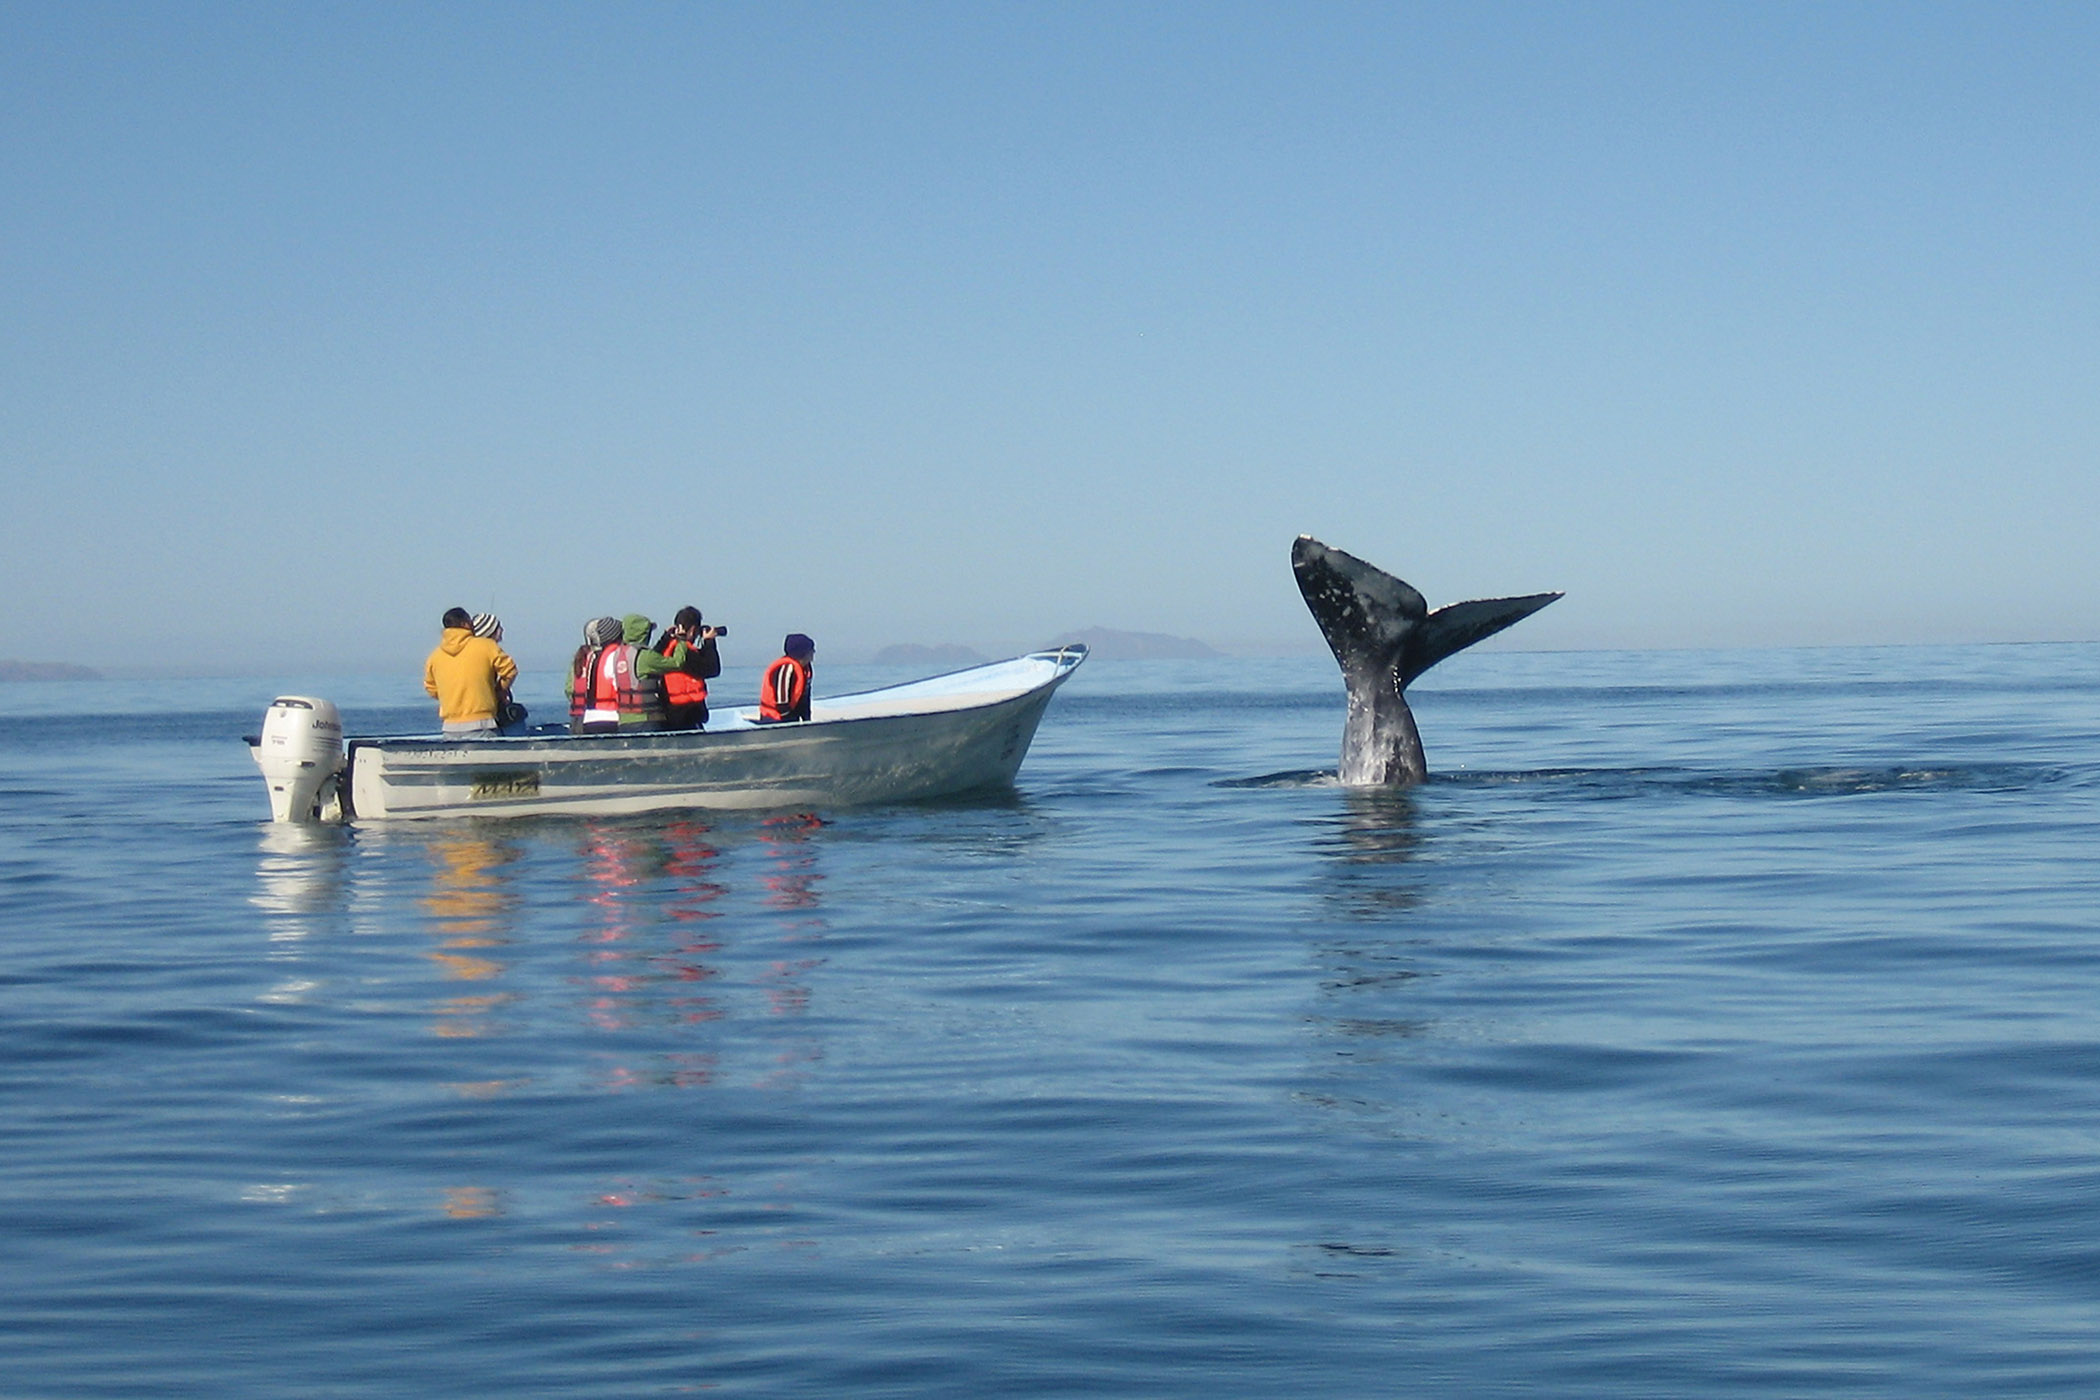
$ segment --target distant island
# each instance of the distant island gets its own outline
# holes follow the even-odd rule
[[[924,645],[920,644],[895,644],[883,648],[874,654],[872,661],[876,664],[897,665],[965,667],[986,664],[987,658],[972,648],[957,644]]]
[[[0,660],[0,682],[63,682],[100,681],[104,679],[101,673],[89,667],[67,663]]]
[[[1124,631],[1096,626],[1064,634],[1059,642],[1079,642],[1088,646],[1092,658],[1106,660],[1203,659],[1220,657],[1224,654],[1200,640],[1163,634]]]

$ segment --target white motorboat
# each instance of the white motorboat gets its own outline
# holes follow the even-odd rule
[[[274,820],[299,822],[557,814],[616,814],[690,808],[755,809],[918,800],[1011,785],[1053,693],[1085,659],[1086,647],[1076,644],[897,686],[813,701],[809,722],[760,724],[755,707],[716,712],[705,731],[575,736],[559,732],[468,739],[435,735],[344,738],[337,708],[324,698],[285,695],[273,703],[251,748],[269,786]]]

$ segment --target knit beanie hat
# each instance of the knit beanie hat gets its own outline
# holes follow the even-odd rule
[[[500,641],[502,634],[502,625],[500,619],[492,613],[477,613],[472,616],[471,627],[473,635]]]
[[[789,633],[784,640],[782,649],[785,655],[799,659],[805,659],[813,655],[815,644],[809,636],[799,633]]]
[[[585,645],[601,646],[620,641],[623,635],[623,629],[619,619],[607,616],[594,619],[586,625],[584,633]]]

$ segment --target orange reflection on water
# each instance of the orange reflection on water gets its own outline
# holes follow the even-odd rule
[[[759,835],[772,857],[774,869],[761,878],[768,892],[765,903],[772,908],[793,911],[819,909],[823,876],[816,870],[817,848],[810,840],[825,824],[812,813],[770,819],[761,825]],[[765,990],[770,1014],[797,1018],[807,1013],[811,992],[805,976],[823,963],[823,958],[774,959],[765,977]],[[790,919],[783,926],[785,937],[794,941],[800,931],[819,932],[825,925],[821,916]],[[767,1082],[777,1087],[788,1086],[800,1078],[794,1071],[785,1068],[767,1076]]]
[[[491,958],[440,951],[425,954],[433,961],[439,964],[448,978],[455,980],[484,980],[500,975],[505,969],[505,965]],[[447,947],[462,946],[448,941]]]
[[[647,1089],[705,1087],[714,1083],[718,1072],[718,1058],[707,1053],[671,1053],[655,1056],[651,1064],[641,1069],[621,1064],[607,1068],[599,1086],[610,1092],[624,1092]]]
[[[441,1208],[446,1216],[455,1219],[495,1218],[505,1214],[502,1193],[494,1189],[480,1186],[446,1187]]]
[[[771,1014],[783,1016],[799,1016],[807,1012],[811,990],[803,978],[822,964],[823,958],[811,958],[795,960],[776,960],[769,966],[766,991]]]
[[[581,1226],[587,1237],[569,1247],[602,1267],[615,1270],[656,1269],[694,1265],[749,1251],[760,1241],[779,1249],[799,1251],[814,1247],[814,1240],[777,1237],[776,1231],[792,1224],[798,1210],[791,1197],[794,1185],[784,1182],[765,1183],[760,1189],[773,1195],[755,1197],[725,1181],[706,1177],[619,1179],[608,1182],[585,1202],[589,1211]],[[781,1218],[756,1237],[748,1225],[732,1226],[730,1220],[757,1211]]]
[[[681,921],[693,921],[720,917],[720,911],[706,907],[727,893],[727,887],[711,879],[720,852],[708,842],[709,828],[697,822],[679,820],[664,830],[666,853],[664,873],[673,882],[675,897],[666,910],[670,918]]]
[[[593,910],[595,926],[584,929],[583,939],[605,945],[619,945],[630,937],[633,915],[628,906],[627,895],[641,884],[640,867],[645,857],[640,836],[594,823],[587,826],[582,852],[587,901]],[[627,1024],[618,994],[627,990],[618,973],[596,973],[588,982],[597,993],[584,1004],[587,1017],[601,1030],[622,1030]],[[615,946],[590,950],[585,961],[594,966],[618,965],[626,955]]]
[[[813,814],[803,813],[770,818],[760,824],[759,839],[770,848],[775,860],[775,869],[761,878],[769,893],[766,903],[773,908],[792,909],[816,908],[819,903],[819,887],[823,877],[814,871],[815,855],[807,844],[811,835],[822,828],[823,821]]]
[[[643,1017],[692,1023],[719,1019],[723,1013],[710,996],[690,994],[662,995],[668,984],[701,984],[719,977],[719,971],[703,960],[721,947],[695,929],[680,931],[675,927],[720,916],[708,906],[727,892],[712,876],[719,856],[705,824],[687,818],[653,830],[597,824],[587,827],[582,849],[584,877],[595,922],[583,932],[589,996],[584,1011],[592,1024],[605,1031],[627,1030]]]
[[[478,831],[439,833],[427,847],[433,866],[432,889],[422,902],[440,946],[424,955],[438,965],[447,980],[483,982],[494,980],[508,971],[508,964],[494,953],[508,945],[507,933],[516,898],[501,877],[501,868],[515,859],[515,852],[505,843]],[[487,1035],[492,1028],[491,1012],[511,999],[507,993],[446,997],[436,1006],[433,1034],[447,1039]]]
[[[490,995],[453,997],[442,1000],[435,1006],[432,1033],[442,1038],[471,1038],[489,1034],[496,1028],[490,1016],[494,1009],[510,1002],[512,998],[508,993]]]

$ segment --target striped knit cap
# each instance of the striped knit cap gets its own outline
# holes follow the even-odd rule
[[[607,645],[620,641],[623,635],[623,626],[618,618],[607,616],[596,618],[587,625],[585,631],[585,641],[587,645],[600,646]]]
[[[478,613],[473,615],[471,622],[472,633],[476,636],[500,640],[502,629],[500,619],[492,613]]]

